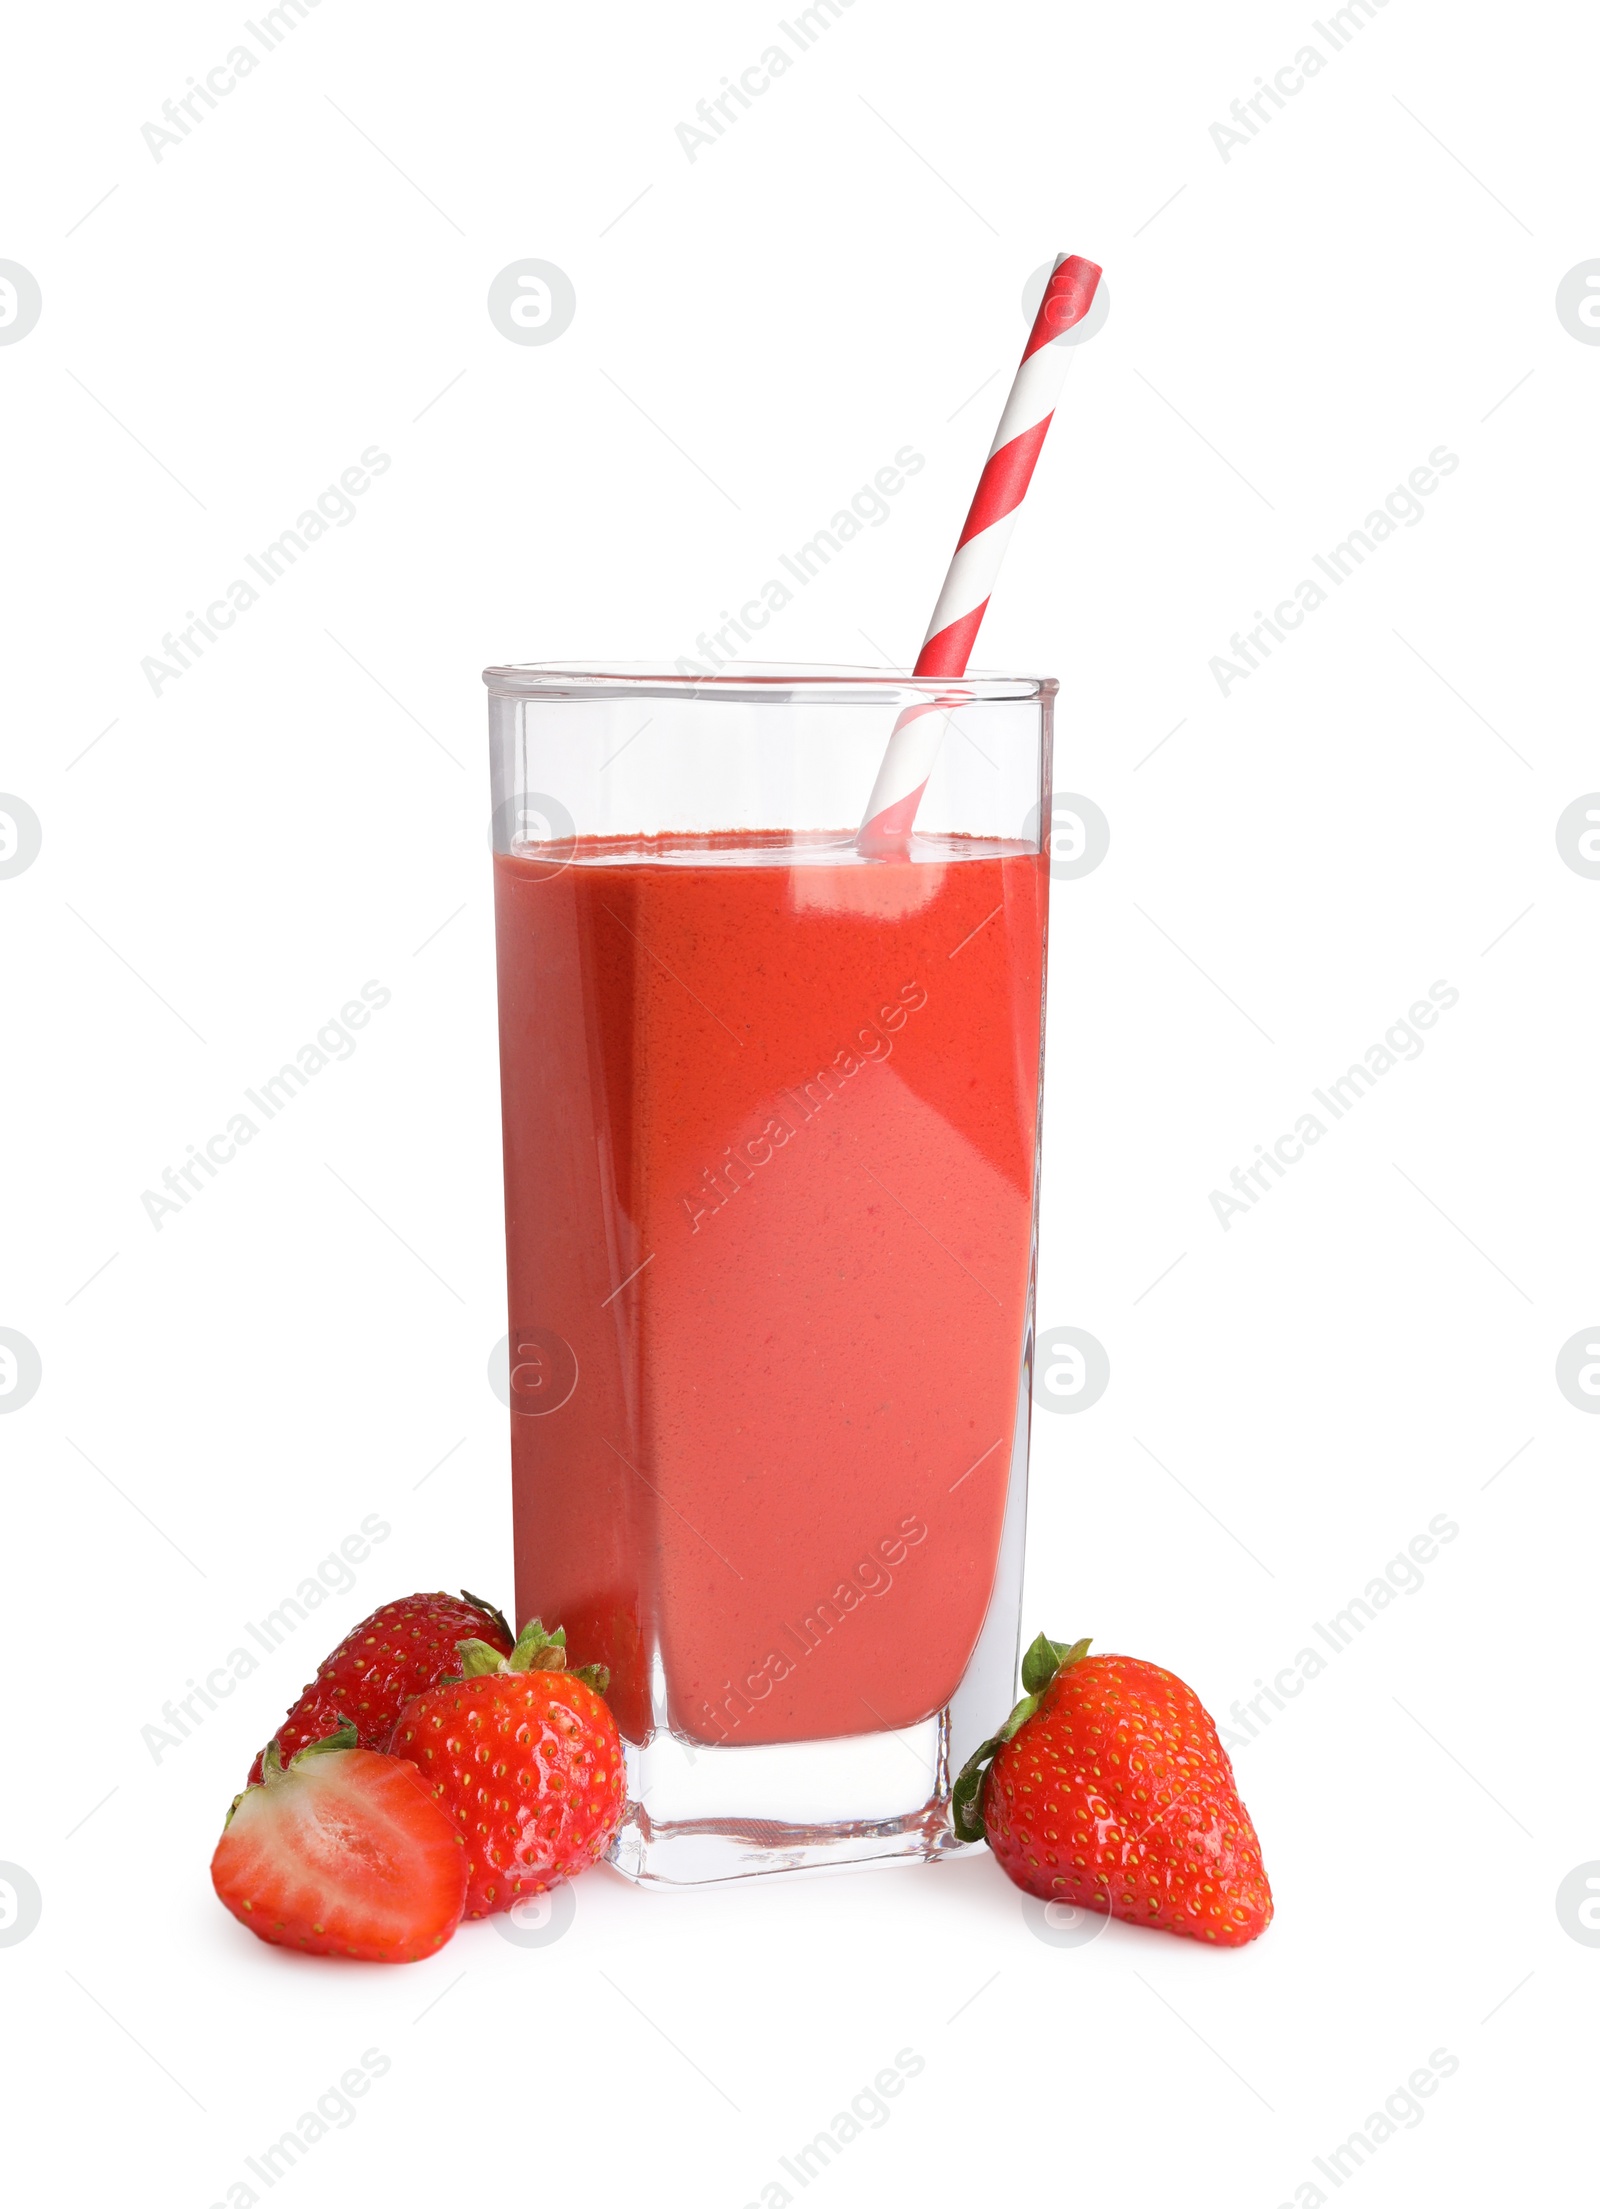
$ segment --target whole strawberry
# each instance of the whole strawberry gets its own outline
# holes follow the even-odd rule
[[[462,1642],[460,1679],[445,1680],[407,1705],[395,1729],[391,1753],[413,1761],[456,1824],[466,1846],[469,1869],[466,1915],[474,1918],[505,1910],[597,1862],[620,1823],[625,1805],[625,1774],[619,1730],[602,1696],[609,1677],[603,1666],[567,1672],[564,1629],[547,1634],[537,1618],[525,1625],[508,1658],[480,1639]]]
[[[285,1764],[303,1747],[353,1723],[360,1747],[386,1751],[397,1716],[410,1699],[458,1667],[458,1644],[468,1636],[483,1639],[499,1653],[510,1651],[514,1638],[500,1611],[464,1591],[459,1598],[445,1593],[418,1593],[384,1605],[354,1628],[324,1661],[289,1712],[276,1737]],[[257,1784],[263,1776],[263,1751],[251,1767],[250,1784]]]
[[[960,1775],[951,1798],[956,1834],[966,1842],[984,1838],[1007,1876],[1029,1893],[1219,1945],[1240,1946],[1257,1937],[1272,1920],[1273,1905],[1258,1842],[1212,1720],[1188,1685],[1159,1666],[1120,1656],[1086,1657],[1089,1642],[1053,1643],[1041,1634],[1023,1658],[1024,1695],[999,1735],[982,1745]]]

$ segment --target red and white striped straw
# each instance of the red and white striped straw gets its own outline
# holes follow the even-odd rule
[[[994,439],[913,672],[917,677],[964,676],[1003,555],[1047,432],[1065,374],[1070,348],[1052,343],[1088,315],[1102,270],[1080,256],[1058,256],[1032,327]],[[856,841],[860,851],[877,854],[904,849],[942,737],[944,701],[932,699],[907,706],[896,719]]]

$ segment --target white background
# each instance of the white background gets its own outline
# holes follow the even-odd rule
[[[474,2196],[742,2205],[902,2047],[926,2069],[814,2187],[838,2204],[1040,2186],[1117,2203],[1279,2204],[1437,2048],[1460,2068],[1349,2184],[1365,2203],[1567,2197],[1600,1957],[1557,1923],[1557,1883],[1599,1853],[1590,1624],[1597,1428],[1556,1389],[1557,1350],[1600,1317],[1593,1141],[1598,884],[1562,864],[1554,823],[1600,776],[1592,681],[1597,350],[1557,320],[1557,282],[1599,250],[1588,15],[1394,0],[1225,163],[1209,128],[1315,35],[1296,8],[856,5],[692,164],[674,130],[779,35],[763,7],[458,8],[326,0],[159,164],[139,131],[245,35],[226,6],[26,11],[7,31],[2,254],[38,278],[43,317],[1,360],[9,697],[0,778],[43,822],[41,857],[0,889],[7,1136],[0,1319],[38,1346],[43,1385],[3,1422],[5,1742],[0,1854],[39,1882],[42,1922],[0,1956],[0,2054],[10,2144],[51,2158],[50,2198],[208,2205],[368,2047],[392,2068],[281,2186],[294,2203]],[[1437,1562],[1236,1759],[1279,1905],[1267,1937],[1235,1955],[1117,1927],[1079,1951],[1043,1944],[991,1862],[670,1897],[590,1874],[564,1939],[527,1952],[478,1925],[426,1965],[389,1972],[311,1965],[253,1944],[215,1905],[205,1866],[230,1793],[327,1642],[384,1596],[462,1582],[510,1601],[506,1419],[484,1376],[504,1315],[481,665],[514,657],[680,654],[908,442],[929,465],[766,635],[774,656],[837,660],[913,654],[1023,336],[1022,285],[1057,248],[1106,265],[1111,319],[1076,359],[978,658],[1063,677],[1057,781],[1105,809],[1110,857],[1055,897],[1040,1323],[1086,1327],[1108,1348],[1112,1385],[1090,1412],[1036,1418],[1028,1623],[1171,1665],[1225,1718],[1441,1512],[1460,1528]],[[371,977],[394,993],[359,1045],[157,1233],[140,1199]],[[393,1532],[339,1599],[157,1764],[140,1731],[374,1511]],[[159,698],[139,664],[374,443],[393,465],[300,565]],[[1329,603],[1225,699],[1207,664],[1442,443],[1461,465]],[[1207,1198],[1439,979],[1460,1004],[1227,1233]],[[559,342],[513,346],[484,310],[491,278],[526,255],[566,270],[579,306]]]

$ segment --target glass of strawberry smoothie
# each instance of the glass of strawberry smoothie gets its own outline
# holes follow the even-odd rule
[[[1052,680],[1016,676],[927,681],[852,669],[728,665],[709,678],[631,666],[518,665],[488,669],[505,1178],[517,1615],[566,1626],[572,1663],[603,1662],[629,1757],[630,1809],[611,1858],[631,1878],[677,1883],[946,1850],[950,1778],[1014,1694],[1028,1440],[1046,923]],[[896,712],[935,696],[948,725],[908,850],[862,857],[853,830]]]

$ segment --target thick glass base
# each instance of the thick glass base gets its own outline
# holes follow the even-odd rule
[[[754,1747],[704,1748],[661,1733],[643,1748],[628,1746],[630,1808],[607,1858],[626,1877],[643,1884],[696,1885],[786,1871],[860,1867],[880,1862],[931,1860],[958,1847],[949,1821],[950,1713],[946,1709],[915,1728],[845,1739]]]
[[[607,1859],[621,1874],[641,1884],[695,1885],[774,1873],[934,1860],[962,1847],[950,1827],[950,1785],[974,1750],[1003,1720],[1014,1700],[1020,1636],[1032,1348],[1031,1313],[1019,1384],[1007,1501],[993,1591],[982,1632],[950,1704],[915,1727],[844,1738],[746,1747],[704,1747],[660,1729],[645,1744],[626,1743],[629,1807]]]

